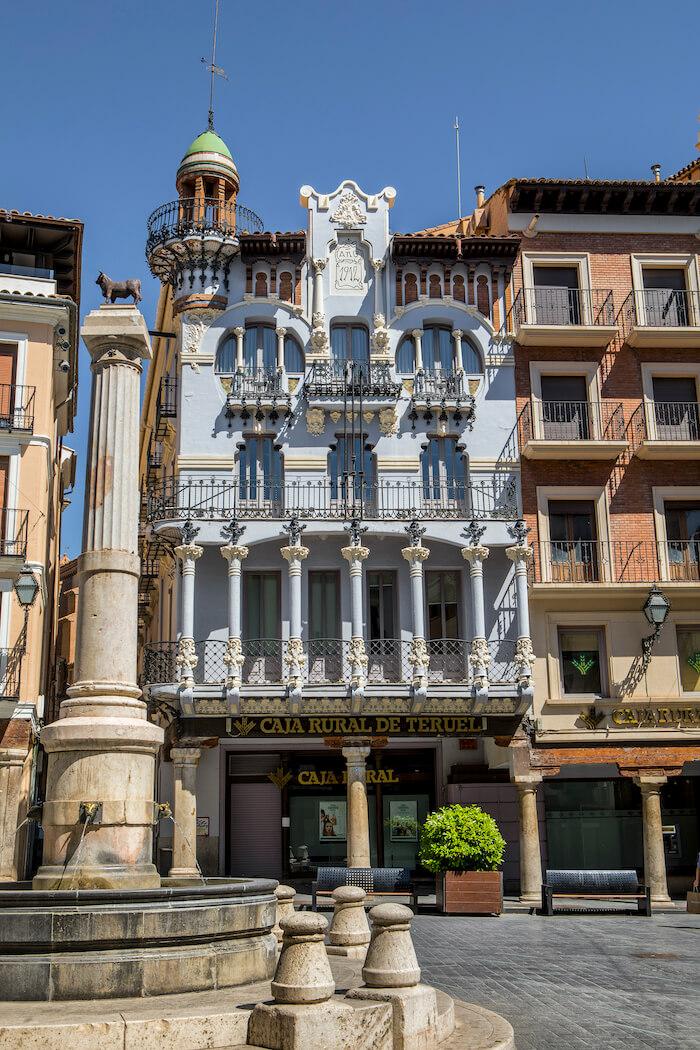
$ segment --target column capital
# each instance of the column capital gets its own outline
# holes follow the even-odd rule
[[[230,564],[235,560],[242,560],[248,557],[249,549],[247,546],[234,544],[228,544],[220,547],[220,552],[223,558]]]
[[[463,330],[457,328],[452,330],[452,338],[456,341],[460,341],[463,337]]]
[[[312,264],[314,272],[317,275],[321,274],[325,269],[328,261],[324,258],[312,259]]]
[[[515,776],[511,777],[511,781],[519,791],[536,790],[539,785],[543,782],[543,775],[534,772],[524,776]]]
[[[465,560],[469,562],[471,566],[488,558],[490,552],[488,547],[479,545],[462,548],[462,555]]]
[[[286,336],[288,330],[284,327],[278,327],[275,329],[277,337],[282,337]]]
[[[202,751],[200,747],[184,746],[176,746],[170,748],[170,754],[171,760],[174,764],[183,765],[197,765],[201,757]]]
[[[241,326],[236,326],[233,330],[234,334],[238,337],[243,337],[245,334],[245,327]]]
[[[369,548],[361,545],[351,545],[341,548],[341,554],[343,558],[349,562],[356,561],[362,561],[368,558],[370,553]]]
[[[309,553],[310,553],[309,548],[300,544],[298,544],[285,546],[280,548],[280,553],[285,560],[290,563],[296,560],[302,560],[308,557]]]
[[[505,549],[506,556],[513,562],[516,563],[521,561],[527,563],[533,558],[533,550],[532,546],[525,544],[517,544]]]
[[[349,763],[360,765],[365,765],[367,759],[371,751],[370,745],[352,745],[350,746],[345,746],[340,750],[343,756]]]
[[[181,561],[190,560],[195,561],[200,558],[204,551],[203,547],[193,543],[180,544],[174,548],[174,552]]]
[[[668,776],[660,773],[641,773],[634,776],[634,783],[645,793],[651,793],[658,792],[668,781]]]
[[[412,330],[410,334],[411,334],[414,339],[421,339],[423,334],[423,329],[416,328]]]
[[[149,360],[153,357],[148,330],[142,314],[133,304],[108,305],[106,304],[90,312],[84,320],[80,333],[94,363],[123,364],[140,367],[141,360]]]
[[[409,546],[401,550],[402,556],[409,562],[415,562],[420,563],[426,560],[430,554],[430,550],[423,546]]]
[[[385,264],[384,259],[377,259],[373,258],[371,261],[371,264],[375,272],[375,273],[379,273]]]

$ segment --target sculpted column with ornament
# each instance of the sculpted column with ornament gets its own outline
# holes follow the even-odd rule
[[[530,635],[529,607],[528,602],[528,567],[533,555],[533,549],[527,542],[528,527],[523,520],[519,520],[508,530],[515,541],[514,545],[506,549],[506,555],[514,564],[515,577],[518,637],[516,644],[515,661],[518,671],[518,678],[521,692],[526,691],[532,692],[532,676],[535,658]]]
[[[240,373],[244,371],[244,344],[245,328],[241,326],[234,327],[234,333],[236,340],[236,359],[235,363],[236,371]]]
[[[405,529],[412,543],[401,551],[402,555],[409,565],[411,585],[411,594],[413,637],[409,659],[412,669],[414,699],[419,705],[427,694],[429,654],[425,638],[424,611],[424,579],[423,562],[429,557],[430,550],[422,545],[421,539],[427,529],[414,520]]]
[[[452,335],[454,342],[454,374],[463,373],[462,352],[462,345],[463,331],[459,329],[455,329],[452,331]]]
[[[194,682],[194,672],[198,663],[194,635],[195,562],[202,556],[203,548],[193,542],[200,530],[187,521],[181,531],[182,543],[174,548],[174,552],[181,564],[182,592],[181,590],[180,628],[176,660],[176,666],[179,676],[181,708],[184,714],[194,714],[193,692]]]
[[[241,582],[242,562],[248,555],[249,549],[239,543],[246,526],[241,526],[236,519],[232,519],[223,529],[228,538],[229,542],[220,548],[221,555],[228,562],[228,637],[224,661],[227,668],[226,687],[228,714],[238,714],[240,696],[241,678],[244,661],[241,638]]]
[[[324,306],[323,274],[327,264],[326,259],[312,259],[312,265],[314,273],[312,308],[312,330],[310,340],[313,355],[317,357],[328,357],[330,352],[328,334],[326,330]]]
[[[353,519],[350,523],[343,526],[349,535],[350,543],[341,549],[342,557],[349,563],[350,579],[351,613],[351,629],[352,633],[349,654],[353,700],[360,701],[365,689],[368,660],[364,639],[363,602],[363,562],[369,555],[369,549],[361,544],[362,535],[368,531],[368,526],[361,526],[359,519]]]
[[[415,367],[416,373],[423,371],[422,341],[423,329],[414,329],[411,333],[414,340],[415,348]]]
[[[301,698],[303,668],[306,660],[301,637],[301,573],[302,561],[308,557],[309,549],[301,543],[301,537],[306,525],[301,523],[298,518],[294,517],[282,528],[289,536],[289,545],[280,548],[281,555],[288,562],[289,572],[289,636],[284,661],[288,672],[289,692],[292,700],[298,702]]]
[[[390,359],[390,342],[383,302],[382,285],[382,273],[384,266],[384,259],[372,259],[371,261],[374,272],[374,301],[373,330],[371,338],[371,348],[373,357],[383,361]]]
[[[472,616],[473,635],[470,650],[470,661],[473,675],[474,689],[478,695],[488,695],[488,670],[491,659],[485,634],[485,616],[483,574],[483,564],[489,555],[489,549],[480,543],[486,528],[473,519],[462,534],[470,541],[468,546],[462,549],[462,555],[469,564],[471,582]]]
[[[75,680],[60,708],[60,718],[41,730],[41,742],[49,760],[42,822],[44,837],[43,863],[34,880],[35,889],[157,887],[161,883],[152,859],[155,757],[163,740],[163,730],[150,722],[137,682],[137,603],[140,562],[138,555],[139,486],[138,482],[139,396],[142,361],[152,357],[146,322],[134,306],[103,306],[87,315],[81,333],[92,360],[92,391],[82,554],[79,560],[80,596],[76,643]]]

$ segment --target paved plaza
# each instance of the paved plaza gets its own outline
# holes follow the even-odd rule
[[[700,917],[679,913],[658,915],[648,919],[622,915],[537,917],[524,914],[503,915],[499,918],[476,918],[417,916],[411,927],[424,979],[458,998],[485,1006],[505,1016],[515,1028],[517,1050],[643,1050],[689,1050],[700,1045]]]

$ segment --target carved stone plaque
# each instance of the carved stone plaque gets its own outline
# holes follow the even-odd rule
[[[334,254],[335,272],[335,290],[340,292],[347,291],[362,291],[365,287],[365,261],[355,242],[351,240],[339,242]]]

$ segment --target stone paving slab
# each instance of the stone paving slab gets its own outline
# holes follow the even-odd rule
[[[502,1014],[514,1027],[517,1050],[694,1050],[700,1046],[700,917],[674,912],[649,918],[633,916],[556,916],[548,918],[517,913],[494,917],[417,916],[411,928],[424,980],[459,998]]]

